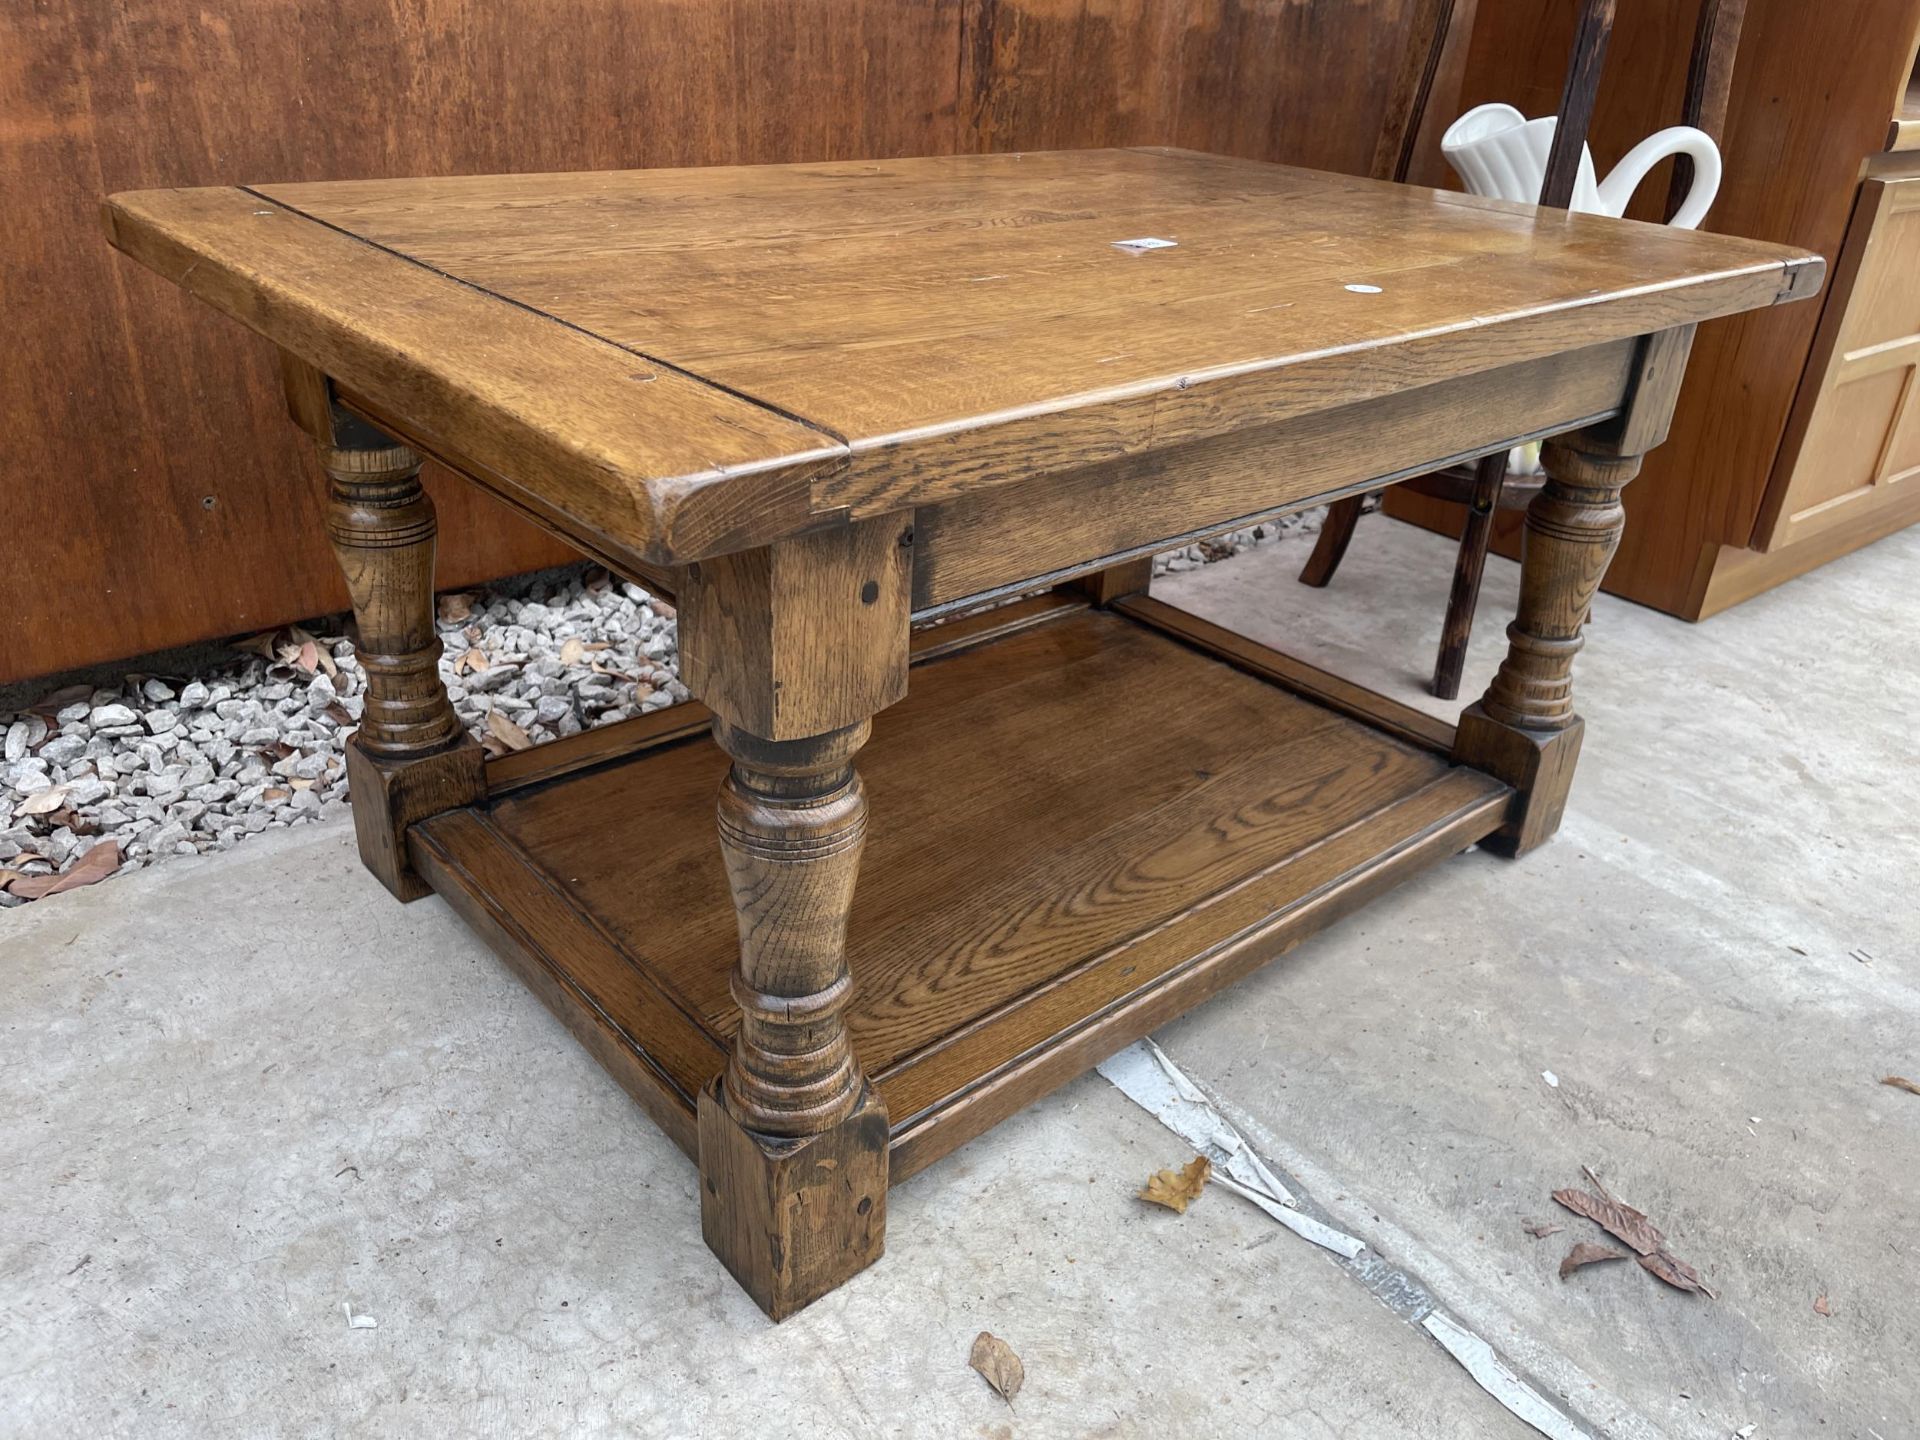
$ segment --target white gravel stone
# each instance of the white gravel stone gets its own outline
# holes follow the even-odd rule
[[[302,627],[339,673],[309,673],[250,652],[178,682],[133,674],[117,689],[99,688],[54,710],[0,715],[0,833],[0,860],[36,852],[64,862],[94,844],[94,833],[121,841],[124,871],[201,848],[228,849],[252,834],[333,814],[346,799],[345,744],[364,709],[365,676],[337,617]],[[460,619],[437,621],[444,648],[439,670],[457,714],[476,739],[498,748],[486,725],[490,711],[509,716],[537,744],[688,700],[677,672],[677,619],[671,606],[595,567],[582,566],[514,579],[468,597]],[[1301,517],[1290,517],[1160,556],[1155,570],[1190,569],[1301,527]],[[19,803],[59,782],[68,786],[63,805],[86,835],[41,816],[18,816]],[[569,639],[600,646],[567,663],[560,657]],[[334,705],[354,720],[342,725]]]

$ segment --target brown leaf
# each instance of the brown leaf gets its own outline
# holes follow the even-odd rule
[[[677,618],[677,610],[675,606],[655,596],[651,601],[651,607],[656,615],[665,621]]]
[[[586,642],[576,637],[571,637],[563,643],[559,656],[561,664],[571,666],[580,664],[588,654],[607,650],[611,648],[610,642]]]
[[[18,807],[16,813],[23,816],[45,815],[60,809],[70,788],[66,785],[55,785],[28,796]]]
[[[1524,1227],[1526,1231],[1536,1239],[1543,1239],[1557,1233],[1561,1233],[1564,1229],[1562,1225],[1539,1222],[1529,1222]]]
[[[459,593],[443,594],[438,599],[438,616],[442,622],[450,624],[466,621],[472,611],[473,597],[469,594]]]
[[[606,676],[624,682],[637,682],[638,676],[595,662],[590,667],[592,673]]]
[[[1564,1282],[1576,1271],[1588,1265],[1610,1261],[1628,1259],[1627,1253],[1592,1242],[1583,1241],[1575,1244],[1559,1265],[1559,1276]]]
[[[68,806],[64,805],[47,816],[47,823],[54,828],[66,827],[76,836],[86,836],[100,834],[100,827],[85,817],[77,813]]]
[[[327,706],[324,713],[339,726],[352,726],[357,723],[344,706],[337,701],[333,701]]]
[[[454,667],[456,674],[465,674],[488,669],[491,662],[485,652],[476,647],[467,649],[456,661]]]
[[[511,750],[519,751],[531,748],[533,742],[523,729],[503,713],[497,710],[488,712],[487,726],[490,733]]]
[[[1887,1075],[1879,1082],[1883,1085],[1903,1090],[1920,1096],[1920,1084],[1903,1076],[1893,1075]]]
[[[1164,1169],[1155,1173],[1138,1193],[1138,1198],[1184,1214],[1189,1203],[1198,1197],[1210,1177],[1211,1165],[1207,1157],[1199,1156],[1180,1170]]]
[[[1010,1403],[1024,1384],[1024,1367],[1018,1356],[1005,1341],[987,1331],[982,1331],[976,1337],[970,1350],[969,1363],[1002,1398]]]
[[[276,659],[278,630],[270,630],[232,642],[235,649],[259,655],[268,660]]]
[[[109,840],[94,845],[64,873],[57,875],[27,877],[9,880],[7,886],[9,893],[32,901],[90,885],[112,874],[119,868],[121,857],[118,842]]]
[[[1640,1255],[1639,1263],[1658,1278],[1683,1291],[1703,1293],[1713,1299],[1719,1298],[1692,1266],[1674,1256],[1663,1248],[1651,1255]]]
[[[1665,1238],[1643,1213],[1608,1196],[1603,1198],[1581,1190],[1569,1188],[1552,1192],[1552,1198],[1563,1207],[1594,1221],[1643,1256],[1652,1255],[1662,1247]]]
[[[1813,1303],[1813,1310],[1824,1317],[1830,1317],[1833,1313],[1828,1296],[1819,1295]]]
[[[262,792],[261,799],[267,803],[276,803],[290,798],[291,791],[285,788],[273,787]]]
[[[300,645],[293,661],[301,671],[311,675],[319,671],[320,661],[320,649],[310,638]]]

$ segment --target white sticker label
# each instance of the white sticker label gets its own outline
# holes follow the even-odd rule
[[[1117,248],[1133,253],[1139,253],[1177,247],[1177,242],[1162,238],[1145,237],[1133,239],[1111,242]]]

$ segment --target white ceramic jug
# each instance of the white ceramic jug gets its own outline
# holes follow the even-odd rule
[[[1442,137],[1442,152],[1473,194],[1532,203],[1538,200],[1557,122],[1554,116],[1528,120],[1511,105],[1495,103],[1479,105],[1456,120]],[[1627,153],[1604,181],[1596,183],[1592,154],[1584,149],[1570,207],[1574,211],[1621,217],[1634,190],[1657,163],[1671,155],[1684,153],[1693,159],[1693,178],[1687,197],[1670,223],[1679,228],[1697,228],[1718,192],[1722,171],[1720,152],[1711,137],[1693,126],[1674,126],[1649,136]]]

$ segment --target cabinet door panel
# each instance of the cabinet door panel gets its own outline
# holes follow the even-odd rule
[[[1757,538],[1759,547],[1770,551],[1914,493],[1920,464],[1920,182],[1918,178],[1865,182],[1820,331],[1773,480]]]

